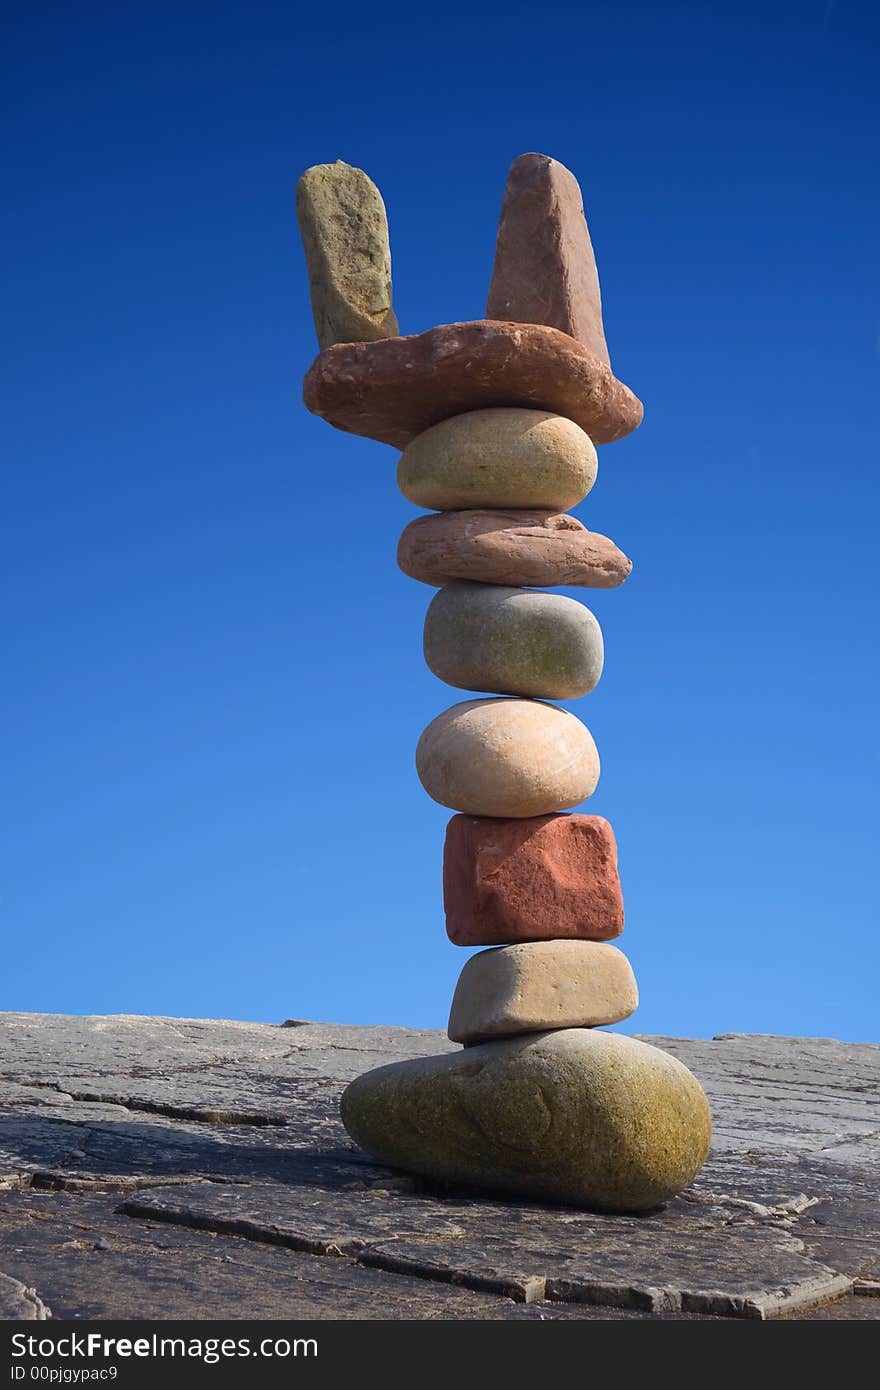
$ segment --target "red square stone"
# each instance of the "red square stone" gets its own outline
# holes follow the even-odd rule
[[[448,823],[444,854],[444,898],[448,936],[455,944],[471,947],[553,939],[610,940],[623,931],[623,900],[617,868],[617,844],[610,824],[602,817],[579,814],[553,814],[524,819],[489,818],[458,814]]]

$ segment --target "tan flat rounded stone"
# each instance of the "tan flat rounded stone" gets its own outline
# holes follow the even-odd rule
[[[610,368],[584,345],[556,328],[532,324],[482,320],[437,326],[419,335],[368,342],[336,343],[315,359],[304,380],[303,399],[307,408],[336,427],[404,449],[413,438],[440,421],[473,409],[515,406],[547,410],[574,420],[598,446],[626,436],[640,424],[644,408],[631,391],[615,378]]]
[[[446,807],[475,816],[518,818],[539,816],[575,806],[594,793],[600,770],[597,748],[586,726],[571,713],[540,701],[502,698],[466,701],[453,706],[430,723],[421,735],[416,752],[416,768],[423,787],[433,799]]]
[[[711,1135],[710,1107],[696,1078],[673,1056],[634,1039],[594,1029],[569,1029],[483,1043],[456,1053],[386,1065],[360,1076],[348,1086],[341,1099],[341,1117],[353,1140],[382,1162],[432,1179],[518,1196],[615,1211],[646,1211],[666,1201],[692,1181],[707,1156]]]
[[[623,952],[611,945],[579,940],[547,940],[499,947],[477,953],[467,961],[460,974],[452,1002],[448,1026],[450,1040],[468,1045],[495,1038],[548,1030],[610,1025],[629,1017],[638,1006],[638,991],[632,968]]]
[[[513,408],[499,408],[474,411],[447,419],[420,434],[405,448],[398,465],[397,482],[404,495],[417,506],[440,511],[473,508],[515,508],[548,507],[561,510],[575,506],[587,495],[596,480],[598,465],[596,451],[588,435],[570,419],[550,412]]]
[[[470,580],[485,584],[545,587],[566,586],[608,588],[619,586],[630,574],[633,563],[605,536],[587,530],[577,518],[543,509],[525,511],[505,509],[443,512],[414,519],[401,533],[396,560],[404,573],[421,582],[439,587],[456,580]]]

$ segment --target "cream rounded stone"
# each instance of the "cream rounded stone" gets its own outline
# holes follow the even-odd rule
[[[508,698],[493,698],[458,703],[436,718],[422,733],[416,749],[416,768],[423,787],[434,800],[447,807],[476,816],[519,818],[538,816],[573,807],[591,796],[598,782],[600,768],[597,748],[586,726],[571,713],[539,701]]]
[[[452,1053],[386,1065],[356,1078],[341,1096],[341,1118],[352,1139],[382,1162],[436,1180],[520,1196],[615,1211],[649,1211],[691,1183],[708,1154],[712,1122],[707,1099],[696,1078],[673,1056],[635,1039],[595,1029],[565,1029],[488,1042]]]
[[[448,584],[437,593],[428,608],[424,630],[424,654],[427,665],[437,677],[456,687],[549,699],[574,699],[593,690],[602,673],[604,652],[601,628],[591,611],[575,599],[530,589],[464,581]]]
[[[545,410],[505,407],[478,410],[451,417],[422,432],[406,447],[399,461],[397,479],[402,493],[416,505],[439,511],[483,507],[553,507],[562,510],[575,506],[587,495],[596,480],[598,465],[596,451],[589,436],[572,420]]]
[[[638,991],[631,965],[623,952],[611,945],[582,940],[545,940],[498,947],[475,954],[463,966],[452,1001],[448,1029],[450,1039],[467,1045],[493,1038],[547,1030],[598,1026],[616,1023],[630,1016],[638,1006]]]

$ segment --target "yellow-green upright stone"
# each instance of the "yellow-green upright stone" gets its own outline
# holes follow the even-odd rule
[[[616,1211],[645,1211],[669,1199],[692,1181],[707,1156],[712,1131],[709,1105],[699,1082],[681,1062],[661,1050],[626,1036],[587,1028],[573,1028],[490,1041],[454,1053],[386,1065],[354,1079],[341,1097],[341,1116],[353,1140],[383,1162],[434,1179],[520,1196]]]
[[[342,342],[366,342],[399,335],[399,329],[392,307],[391,264],[386,210],[380,192],[366,173],[341,161],[312,167],[301,176],[296,191],[297,216],[306,257],[315,326],[321,350]]]

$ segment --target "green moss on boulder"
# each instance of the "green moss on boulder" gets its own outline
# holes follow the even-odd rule
[[[691,1183],[708,1154],[712,1121],[704,1091],[686,1067],[670,1055],[632,1038],[592,1029],[567,1029],[484,1043],[456,1053],[388,1065],[364,1074],[349,1085],[340,1102],[343,1122],[353,1140],[383,1162],[430,1178],[522,1196],[608,1210],[639,1211],[657,1206]]]

